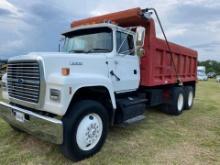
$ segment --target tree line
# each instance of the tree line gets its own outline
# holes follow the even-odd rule
[[[206,60],[208,61],[204,61],[198,62],[198,66],[205,66],[206,67],[206,71],[207,73],[211,72],[215,72],[216,74],[220,74],[220,62],[212,60]]]

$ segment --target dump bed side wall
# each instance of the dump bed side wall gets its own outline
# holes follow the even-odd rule
[[[179,77],[182,82],[195,82],[197,78],[197,70],[196,72],[197,64],[197,52],[187,48],[171,43],[170,44],[172,51],[172,52],[174,63],[173,62],[171,58],[171,55],[167,47],[167,45],[165,41],[160,39],[154,38],[156,39],[151,40],[150,47],[145,45],[145,50],[146,52],[144,56],[142,57],[141,62],[141,85],[150,87],[153,86],[158,86],[162,85],[175,84],[177,81],[177,77],[176,70],[177,72]]]
[[[146,34],[144,47],[145,53],[140,59],[141,63],[141,86],[151,87],[176,84],[177,83],[177,73],[181,82],[185,83],[192,82],[196,82],[197,78],[197,52],[193,50],[173,43],[169,43],[171,49],[174,62],[172,61],[171,54],[165,41],[156,37],[155,23],[153,19],[147,20],[142,20],[140,25],[146,27]],[[175,70],[176,67],[176,72]]]

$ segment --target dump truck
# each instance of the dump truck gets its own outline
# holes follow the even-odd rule
[[[72,22],[70,30],[63,33],[65,39],[61,52],[34,52],[24,55],[9,58],[7,72],[3,77],[3,89],[2,93],[4,101],[0,102],[0,116],[16,130],[24,131],[44,140],[60,145],[62,153],[67,157],[73,160],[80,160],[90,156],[98,152],[102,147],[106,139],[109,127],[118,124],[128,123],[129,124],[143,120],[146,108],[158,106],[165,113],[173,115],[180,115],[184,110],[188,110],[192,108],[196,90],[197,68],[197,52],[191,49],[169,42],[168,42],[157,13],[155,9],[146,9],[136,8]],[[164,35],[165,39],[163,40],[156,37],[155,21],[150,15],[155,13],[160,24],[161,29]]]

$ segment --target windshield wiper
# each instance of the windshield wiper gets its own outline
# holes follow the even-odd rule
[[[67,52],[72,53],[92,53],[98,51],[96,52],[101,52],[99,51],[104,52],[110,52],[110,50],[109,49],[101,48],[93,48],[87,51],[85,50],[71,50]]]
[[[87,53],[90,53],[98,51],[106,52],[110,52],[110,50],[105,48],[93,48],[89,50],[88,49]]]
[[[67,52],[71,53],[87,53],[87,51],[83,50],[71,50]]]

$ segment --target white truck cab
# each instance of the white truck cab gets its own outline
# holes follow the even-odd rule
[[[99,150],[105,139],[106,134],[109,124],[114,124],[117,106],[116,99],[116,95],[135,91],[139,88],[140,80],[140,70],[139,57],[137,56],[136,33],[130,30],[108,23],[101,23],[103,24],[90,25],[72,29],[70,31],[63,33],[65,40],[62,52],[37,52],[26,55],[14,57],[9,59],[7,73],[3,77],[4,88],[2,94],[5,102],[0,102],[1,116],[14,128],[24,130],[43,139],[57,144],[61,144],[64,154],[70,158],[80,159],[86,157]],[[71,138],[75,139],[73,142]]]
[[[104,76],[109,78],[109,80],[112,84],[113,89],[114,87],[114,92],[121,93],[135,90],[139,87],[140,75],[139,62],[139,58],[136,54],[136,48],[135,41],[136,37],[135,33],[129,30],[117,26],[112,24],[97,24],[99,25],[88,26],[84,26],[80,28],[77,28],[63,34],[66,37],[64,47],[64,52],[70,52],[78,54],[95,55],[104,57],[102,61],[106,64],[107,72]],[[99,69],[98,65],[93,69]],[[82,63],[82,61],[78,61],[76,62]],[[120,81],[118,80],[120,76]]]

